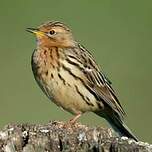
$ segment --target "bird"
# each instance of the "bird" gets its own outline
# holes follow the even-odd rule
[[[36,48],[33,53],[31,59],[31,63],[32,69],[35,79],[39,86],[48,98],[58,106],[67,111],[73,114],[75,116],[69,121],[72,125],[76,122],[81,115],[87,112],[92,112],[103,118],[108,121],[111,126],[120,136],[124,136],[132,139],[138,142],[137,138],[124,123],[124,117],[126,114],[123,108],[120,103],[115,91],[112,87],[112,83],[107,77],[101,70],[95,59],[89,50],[87,49],[76,40],[70,28],[65,23],[58,21],[50,21],[42,24],[36,28],[27,28],[26,30],[36,36]]]

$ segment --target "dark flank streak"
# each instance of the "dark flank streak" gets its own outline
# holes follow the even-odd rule
[[[67,67],[64,65],[62,65],[63,69],[65,70],[76,79],[81,79],[81,78],[72,73],[71,69]]]
[[[66,84],[70,87],[72,86],[68,83]]]
[[[83,100],[85,100],[85,98],[83,94],[79,91],[78,86],[75,85],[76,90],[78,94],[82,97]]]
[[[89,98],[85,98],[85,96],[81,93],[76,85],[75,86],[77,92],[82,98],[89,106],[92,105],[90,106],[94,106],[92,103],[87,100]]]
[[[51,77],[53,80],[54,77],[52,73],[51,72]]]
[[[58,73],[58,77],[59,77],[61,81],[62,79],[64,86],[66,83],[66,82],[64,78],[59,74],[61,73]]]
[[[94,92],[96,91],[93,91],[93,85],[92,88],[87,85],[81,78],[77,76],[73,73],[72,73],[71,69],[67,67],[64,65],[62,65],[63,69],[67,71],[67,73],[68,71],[70,75],[72,75],[77,81],[77,79],[81,81],[81,82],[91,94],[93,94],[97,101],[98,99],[98,101],[102,99]]]
[[[90,87],[84,83],[86,88],[87,88],[90,93],[93,94],[97,101],[101,101],[102,100],[100,96],[97,95],[93,89],[93,88]]]
[[[46,76],[48,76],[48,71],[45,72]]]

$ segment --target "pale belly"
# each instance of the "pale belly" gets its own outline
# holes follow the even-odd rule
[[[78,114],[90,111],[96,111],[98,108],[97,102],[95,97],[89,92],[85,86],[83,86],[82,82],[79,80],[75,78],[66,71],[62,70],[59,71],[61,72],[57,72],[57,70],[53,70],[55,71],[49,71],[47,75],[45,74],[40,77],[42,78],[35,77],[39,85],[46,95],[57,105],[68,111],[73,114]]]

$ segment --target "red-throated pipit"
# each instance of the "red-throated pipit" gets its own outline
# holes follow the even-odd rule
[[[38,84],[43,91],[47,96],[52,101],[57,105],[70,112],[76,116],[72,120],[71,118],[71,123],[74,123],[83,113],[91,111],[104,118],[110,123],[114,130],[118,132],[122,136],[126,136],[133,139],[137,141],[137,139],[131,132],[124,123],[123,120],[125,113],[113,89],[109,80],[100,70],[93,57],[90,52],[75,40],[70,29],[64,24],[56,21],[52,21],[44,24],[35,29],[36,28],[29,28],[26,30],[33,33],[36,35],[37,43],[37,47],[34,52],[32,56],[32,69],[36,80]]]

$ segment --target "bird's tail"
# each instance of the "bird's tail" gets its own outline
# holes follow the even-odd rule
[[[120,118],[114,115],[109,115],[107,114],[103,116],[103,114],[97,113],[96,114],[105,118],[116,132],[121,136],[126,136],[126,137],[134,139],[135,141],[139,141],[138,140],[133,134],[130,130],[124,123]]]

